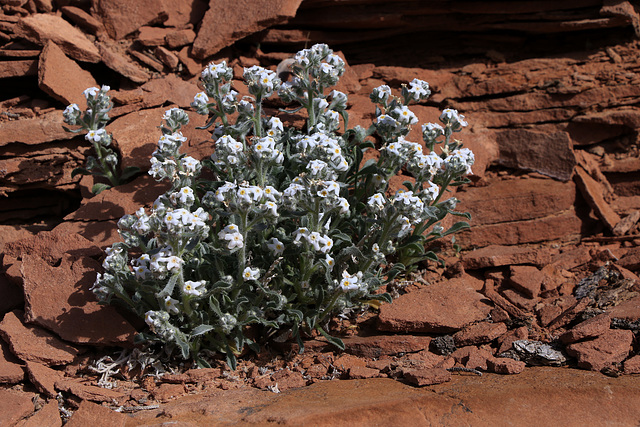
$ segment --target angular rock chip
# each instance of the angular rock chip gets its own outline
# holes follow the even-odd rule
[[[142,26],[164,21],[167,17],[164,0],[138,0],[134,1],[124,0],[94,0],[93,5],[103,24],[107,32],[113,39],[118,40],[137,30]]]
[[[408,293],[399,297],[390,304],[386,304],[381,307],[378,322],[378,329],[383,331],[404,332],[446,333],[459,330],[469,324],[484,319],[491,308],[483,302],[484,297],[474,289],[475,285],[468,283],[472,278],[456,278],[431,285]]]
[[[548,263],[550,259],[550,254],[546,251],[535,248],[492,245],[464,253],[462,260],[465,270],[471,270],[517,264],[532,264],[542,266]]]
[[[283,23],[294,16],[302,0],[254,0],[250,2],[250,7],[246,0],[242,0],[239,4],[238,0],[210,0],[209,8],[203,19],[197,36],[193,44],[193,53],[196,58],[203,59],[212,55],[240,39],[274,25]]]
[[[84,106],[85,98],[82,93],[86,88],[98,86],[91,73],[83,69],[74,61],[68,58],[60,48],[54,42],[48,41],[41,54],[38,72],[38,83],[40,88],[55,99],[66,104],[76,103],[80,106]]]
[[[576,174],[576,181],[584,197],[596,214],[610,230],[613,230],[620,220],[620,217],[603,198],[603,187],[595,180],[580,166],[575,168]]]
[[[116,412],[101,405],[84,400],[83,400],[77,409],[65,425],[68,427],[78,427],[95,426],[99,425],[113,427],[124,427],[127,421],[128,417],[121,413]]]
[[[26,304],[25,311],[25,321],[37,324],[54,332],[66,341],[82,344],[107,345],[131,345],[136,330],[112,306],[99,304],[90,289],[94,283],[97,272],[101,270],[100,263],[89,257],[77,258],[65,253],[59,266],[53,267],[41,258],[33,255],[23,255],[21,271],[23,278]]]
[[[79,61],[95,63],[99,62],[101,59],[98,49],[80,30],[74,27],[60,16],[49,14],[35,14],[23,18],[19,21],[17,29],[18,34],[32,42],[44,46],[47,41],[52,41],[57,45],[69,56]]]
[[[63,342],[52,334],[38,327],[25,325],[20,319],[23,317],[23,313],[17,310],[5,314],[4,318],[0,324],[0,334],[9,345],[13,354],[24,361],[34,361],[49,366],[69,364],[74,360],[78,353],[77,349]]]
[[[51,398],[55,398],[57,394],[55,387],[55,382],[64,379],[64,373],[48,367],[39,363],[27,361],[26,364],[26,370],[30,381],[37,389],[40,392]]]
[[[0,339],[0,383],[16,384],[24,379],[24,371],[19,359],[11,352],[8,344],[4,340]]]
[[[149,80],[150,77],[148,73],[131,61],[125,56],[109,46],[105,43],[99,43],[99,51],[102,61],[110,68],[125,77],[136,83],[144,83]]]
[[[52,399],[34,414],[27,419],[16,424],[16,427],[40,427],[44,426],[51,427],[62,427],[62,421],[57,400]]]
[[[599,371],[616,363],[622,362],[629,354],[631,350],[631,346],[634,336],[632,330],[611,329],[595,339],[574,343],[567,346],[567,353],[573,357],[577,358],[579,367],[590,370]]]
[[[38,394],[17,391],[0,388],[0,414],[2,414],[2,421],[3,425],[12,426],[16,425],[20,420],[28,416],[34,412],[34,407],[33,400]]]
[[[33,145],[41,144],[53,141],[72,139],[77,135],[67,132],[62,127],[67,125],[63,121],[62,110],[58,110],[38,117],[11,121],[6,121],[2,123],[2,128],[0,131],[0,146],[16,142],[24,144]]]

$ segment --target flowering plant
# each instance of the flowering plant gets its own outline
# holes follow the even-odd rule
[[[375,89],[370,97],[376,104],[377,118],[370,128],[348,128],[347,95],[335,90],[325,93],[344,72],[345,63],[324,44],[297,52],[292,67],[292,80],[283,82],[274,72],[257,66],[244,69],[244,79],[252,96],[240,99],[231,85],[232,70],[225,62],[209,65],[202,73],[203,92],[196,94],[192,106],[198,113],[211,116],[205,128],[212,128],[216,152],[202,162],[179,152],[185,139],[179,129],[188,123],[188,115],[178,108],[166,111],[162,136],[151,160],[150,175],[172,181],[171,189],[155,201],[151,210],[139,209],[135,215],[125,215],[118,223],[123,241],[110,247],[92,290],[102,302],[120,301],[144,318],[150,330],[139,337],[163,342],[168,352],[178,348],[184,358],[192,357],[204,367],[206,350],[225,353],[230,367],[246,346],[257,350],[258,331],[270,337],[282,328],[302,346],[302,336],[315,330],[343,349],[343,341],[328,334],[327,325],[332,316],[366,304],[377,305],[392,298],[378,289],[412,264],[427,258],[437,260],[435,253],[425,251],[424,243],[468,227],[467,222],[458,222],[446,232],[438,223],[449,213],[455,213],[456,199],[441,200],[448,186],[463,183],[475,157],[451,136],[466,125],[465,118],[449,108],[442,113],[441,124],[425,124],[422,135],[430,153],[424,154],[421,145],[404,139],[417,120],[408,107],[409,102],[426,100],[430,93],[427,83],[416,79],[404,87],[397,98],[386,85]],[[264,117],[263,101],[277,93],[286,104],[298,103],[308,114],[305,129],[286,127],[278,117]],[[388,195],[388,180],[404,168],[416,179],[397,193]],[[362,162],[364,150],[375,148],[374,133],[380,145],[380,159]],[[204,167],[213,179],[199,178]],[[442,144],[440,155],[433,151],[436,144]]]
[[[74,130],[64,127],[66,131],[75,133],[86,131],[85,139],[91,142],[97,157],[88,156],[85,168],[77,168],[72,171],[72,177],[78,174],[87,175],[93,175],[105,178],[109,183],[95,183],[91,190],[96,195],[105,189],[122,184],[139,172],[139,168],[132,166],[125,168],[120,175],[117,167],[118,159],[116,154],[110,147],[112,140],[112,136],[106,132],[105,127],[109,119],[108,113],[113,106],[107,93],[111,87],[104,85],[100,88],[94,87],[86,89],[83,93],[87,103],[87,108],[83,113],[77,104],[71,104],[64,110],[63,115],[65,123],[81,128]]]

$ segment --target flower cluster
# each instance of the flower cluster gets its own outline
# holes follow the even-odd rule
[[[371,99],[377,104],[375,121],[368,131],[360,127],[348,128],[347,95],[330,89],[344,72],[345,63],[325,45],[317,45],[299,52],[293,60],[291,79],[283,83],[274,72],[254,65],[243,72],[252,99],[239,99],[231,87],[232,71],[225,63],[208,65],[202,73],[204,91],[195,96],[192,106],[198,113],[208,115],[216,150],[209,158],[199,161],[179,152],[186,139],[179,129],[188,124],[188,116],[180,109],[168,110],[149,173],[159,180],[170,180],[172,189],[158,198],[150,209],[141,208],[133,215],[125,215],[118,223],[123,242],[109,248],[93,290],[101,301],[120,300],[144,318],[150,330],[140,336],[149,341],[161,341],[167,349],[179,349],[184,358],[193,357],[202,365],[208,363],[201,356],[204,349],[225,353],[231,366],[246,346],[256,349],[258,337],[271,335],[274,329],[287,328],[298,341],[315,329],[339,347],[343,343],[326,332],[330,317],[376,300],[390,301],[390,295],[378,292],[379,287],[421,260],[438,258],[425,248],[425,243],[467,227],[463,221],[444,231],[439,222],[456,207],[456,199],[441,200],[448,186],[461,184],[473,163],[473,153],[450,136],[467,125],[463,117],[453,110],[444,110],[440,125],[428,124],[422,127],[426,147],[442,144],[439,154],[405,138],[418,119],[407,105],[425,100],[430,94],[428,83],[416,79],[403,87],[397,97],[387,85],[374,89]],[[287,128],[279,117],[263,117],[262,102],[277,93],[285,103],[297,102],[308,111],[308,121],[303,129]],[[393,195],[388,192],[388,181],[403,168],[415,179]],[[380,158],[362,162],[364,151],[377,146]],[[199,176],[203,168],[208,169],[208,181]],[[245,334],[250,326],[252,339]]]
[[[65,127],[67,131],[76,133],[86,131],[85,139],[92,144],[97,157],[88,156],[85,168],[77,168],[72,172],[72,176],[79,174],[86,175],[90,174],[104,178],[109,181],[109,184],[101,183],[95,183],[91,191],[96,194],[108,188],[125,182],[140,170],[136,167],[128,167],[120,174],[117,167],[118,161],[116,153],[110,148],[112,136],[104,129],[109,119],[108,113],[113,106],[107,93],[111,88],[105,85],[100,88],[92,87],[83,91],[88,108],[83,112],[77,104],[71,104],[65,108],[63,114],[64,122],[73,126],[80,126],[80,129],[72,130]]]

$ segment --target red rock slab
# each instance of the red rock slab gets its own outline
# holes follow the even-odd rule
[[[26,325],[20,320],[22,317],[22,312],[15,310],[4,315],[4,319],[0,323],[0,334],[9,345],[12,353],[24,361],[34,361],[48,366],[68,364],[74,360],[78,353],[77,349],[63,342],[52,334],[45,330],[35,326]]]
[[[634,271],[640,270],[640,247],[636,247],[634,248],[630,248],[620,259],[617,264],[627,269]]]
[[[196,26],[202,19],[208,7],[207,0],[180,0],[182,1],[163,0],[165,10],[168,16],[167,20],[162,24],[166,27],[173,27],[180,28],[190,25]]]
[[[378,379],[318,382],[310,386],[277,394],[266,391],[248,389],[210,392],[203,395],[189,395],[164,404],[160,409],[133,413],[131,424],[191,423],[197,425],[281,423],[291,425],[337,425],[364,426],[373,424],[413,426],[432,425],[517,425],[528,426],[551,425],[604,425],[611,424],[635,426],[640,418],[640,407],[636,404],[640,398],[636,377],[609,378],[599,373],[561,368],[542,368],[528,368],[519,375],[506,376],[488,373],[480,377],[473,375],[453,375],[450,382],[418,389],[391,379]]]
[[[126,425],[128,417],[126,415],[116,412],[101,405],[84,400],[80,404],[78,408],[64,426],[71,427],[103,426],[106,427],[123,427]]]
[[[161,46],[165,44],[165,38],[168,33],[175,31],[174,29],[157,27],[143,26],[138,29],[139,32],[136,40],[145,46]]]
[[[496,132],[496,138],[500,152],[498,162],[507,167],[537,172],[562,181],[567,181],[571,178],[576,162],[572,147],[572,142],[567,132],[548,133],[524,129],[509,129]]]
[[[415,290],[399,297],[390,304],[386,304],[381,307],[378,322],[378,329],[383,331],[404,332],[426,332],[447,333],[459,330],[467,325],[484,319],[490,310],[489,306],[482,301],[484,297],[474,289],[474,285],[470,283],[469,277],[448,280]]]
[[[38,66],[38,61],[31,59],[27,59],[23,60],[11,61],[6,61],[0,62],[0,79],[4,78],[17,77],[28,76],[37,74]]]
[[[53,231],[72,234],[77,234],[82,236],[103,250],[117,242],[121,242],[122,239],[118,232],[117,220],[111,220],[109,221],[65,221],[59,224]]]
[[[539,266],[543,266],[549,262],[550,258],[549,252],[541,249],[525,247],[492,245],[471,251],[463,253],[462,262],[465,270],[470,270],[518,264],[533,264]]]
[[[487,369],[491,372],[499,374],[519,374],[523,372],[525,368],[526,364],[523,362],[508,358],[489,358],[487,361]]]
[[[41,144],[53,141],[73,139],[76,135],[65,131],[62,127],[67,125],[63,122],[62,110],[60,110],[37,117],[3,122],[0,131],[0,147],[12,143],[19,143],[31,145]]]
[[[587,339],[597,338],[599,336],[609,331],[611,322],[610,314],[606,313],[603,313],[580,323],[559,337],[563,343],[568,344]]]
[[[603,198],[604,189],[602,185],[596,181],[579,165],[576,169],[576,182],[581,191],[583,196],[594,212],[610,230],[613,230],[620,220],[619,216]]]
[[[98,49],[82,32],[59,16],[51,14],[35,14],[22,18],[18,23],[17,30],[17,34],[39,45],[44,46],[47,41],[51,41],[58,45],[67,55],[79,61],[95,63],[99,62],[101,59]]]
[[[114,71],[131,80],[132,82],[142,84],[149,80],[150,76],[146,71],[133,62],[126,56],[114,48],[111,43],[106,43],[104,42],[99,44],[99,51],[102,62]]]
[[[190,44],[195,40],[196,34],[193,30],[189,29],[184,29],[182,30],[172,31],[165,36],[165,40],[168,47],[172,49],[176,49],[186,45]]]
[[[83,28],[92,34],[96,34],[99,32],[105,30],[101,22],[86,12],[82,9],[74,6],[64,6],[60,8],[61,12],[71,20],[77,25]]]
[[[633,322],[640,320],[640,295],[623,302],[609,310],[608,313],[612,318],[617,318],[627,320]]]
[[[25,320],[51,330],[66,341],[82,344],[107,345],[117,345],[126,346],[131,345],[136,332],[135,328],[118,313],[113,306],[99,304],[91,290],[97,274],[101,269],[100,263],[89,257],[76,258],[65,254],[59,266],[53,267],[39,257],[31,255],[23,256],[21,271],[23,277],[25,296]]]
[[[626,360],[623,365],[625,374],[640,374],[640,355],[636,355]]]
[[[529,220],[477,226],[473,226],[473,220],[471,229],[463,231],[456,235],[456,242],[463,248],[482,247],[490,245],[520,245],[553,241],[561,241],[565,242],[576,241],[581,237],[584,224],[573,208],[560,214]]]
[[[143,26],[164,21],[167,17],[165,7],[165,1],[161,0],[141,0],[133,2],[126,0],[98,0],[92,3],[95,11],[102,22],[107,32],[113,39],[117,40],[121,39],[137,30]]]
[[[533,266],[510,266],[510,285],[527,296],[529,298],[535,298],[539,296],[541,290],[542,284],[545,279],[545,275],[537,268]]]
[[[486,371],[487,369],[487,360],[493,358],[492,353],[484,347],[479,347],[472,345],[456,349],[451,355],[455,360],[458,363],[469,369],[478,369]]]
[[[503,323],[480,322],[469,326],[453,335],[457,347],[482,344],[490,342],[507,332],[507,326]]]
[[[444,383],[451,380],[451,373],[447,370],[443,368],[426,368],[422,369],[407,369],[403,370],[403,378],[409,383],[420,387],[425,386]]]
[[[379,370],[367,367],[353,366],[355,367],[350,368],[348,373],[350,379],[361,379],[381,377],[383,376],[379,371]]]
[[[350,369],[357,366],[362,367],[366,367],[366,362],[365,360],[349,354],[343,354],[333,361],[333,365],[338,369],[344,372],[346,372]]]
[[[19,359],[11,352],[9,346],[5,341],[0,339],[0,383],[15,384],[21,382],[24,378],[24,371]]]
[[[193,53],[196,58],[203,59],[216,53],[240,39],[274,25],[286,22],[289,18],[293,18],[302,0],[210,0],[209,9],[205,14],[196,38],[193,44]]]
[[[64,254],[68,253],[77,256],[95,257],[101,255],[102,251],[96,246],[82,236],[75,234],[68,234],[57,231],[43,231],[35,235],[6,244],[4,248],[4,254],[13,257],[19,258],[25,255],[32,255],[37,256],[45,260],[50,264],[55,264],[63,258]]]
[[[154,53],[155,57],[159,59],[169,70],[174,71],[176,70],[180,62],[178,57],[172,52],[163,46],[160,46],[156,48]]]
[[[622,362],[629,354],[631,350],[631,346],[634,336],[633,332],[629,330],[611,329],[593,340],[583,341],[571,344],[566,347],[567,353],[571,356],[577,358],[579,367],[590,370],[599,371],[616,363]]]
[[[164,193],[170,188],[170,184],[165,181],[158,182],[152,177],[146,174],[140,176],[130,183],[105,190],[99,194],[90,199],[84,199],[80,208],[74,212],[65,217],[66,221],[98,221],[119,220],[124,214],[133,214],[141,207],[145,206],[150,207],[158,196]]]
[[[44,426],[51,427],[62,427],[62,420],[61,418],[57,400],[50,400],[50,401],[28,418],[23,420],[16,424],[16,427],[40,427]]]
[[[3,425],[12,426],[33,413],[34,409],[34,405],[33,400],[37,395],[33,393],[22,392],[9,389],[0,388],[0,414],[2,414],[1,419]]]
[[[156,388],[152,391],[153,397],[156,401],[165,402],[185,394],[185,389],[184,385],[180,384],[170,384],[162,384]]]
[[[8,279],[4,273],[0,272],[0,295],[2,295],[2,299],[0,301],[0,313],[4,313],[24,305],[24,300],[23,293],[19,286]]]
[[[30,381],[36,388],[39,392],[51,398],[55,398],[57,394],[55,387],[55,382],[64,379],[64,373],[50,368],[44,365],[34,362],[26,361],[26,371]]]
[[[74,103],[80,105],[84,105],[85,99],[83,92],[86,88],[98,86],[90,72],[84,70],[74,61],[68,58],[60,48],[54,42],[47,42],[41,54],[40,59],[38,73],[38,84],[41,90],[48,94],[55,99],[66,104]]]
[[[196,84],[184,80],[173,74],[170,74],[165,77],[150,80],[140,87],[144,93],[144,101],[150,105],[159,105],[167,102],[174,104],[173,107],[188,108],[193,101],[195,95],[202,91]],[[193,124],[192,119],[197,116],[204,117],[204,116],[190,114],[190,123],[182,129],[183,133],[188,129],[192,129],[196,126],[200,126],[200,124]],[[210,138],[210,133],[206,132],[208,137]]]
[[[367,358],[377,358],[387,355],[395,355],[399,353],[414,352],[421,351],[428,348],[432,339],[431,337],[425,336],[399,335],[374,335],[376,336],[360,337],[358,336],[343,338],[345,346],[345,351],[354,355]]]
[[[78,378],[76,379],[63,379],[55,381],[55,388],[59,390],[68,392],[83,400],[88,400],[94,402],[106,402],[110,404],[123,404],[126,398],[124,394],[113,390],[86,384],[83,379]]]

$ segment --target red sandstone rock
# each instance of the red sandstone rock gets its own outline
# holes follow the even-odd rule
[[[186,71],[192,76],[198,75],[203,70],[203,66],[197,62],[190,56],[190,52],[191,48],[189,46],[185,46],[184,48],[179,51],[177,55],[181,62],[186,68]]]
[[[403,295],[390,304],[386,304],[381,307],[378,323],[378,328],[385,331],[404,332],[430,332],[445,333],[458,330],[473,322],[481,320],[488,314],[490,307],[481,301],[483,296],[474,290],[475,285],[471,285],[468,277],[441,282]]]
[[[168,28],[155,27],[143,26],[138,29],[139,33],[138,34],[137,39],[142,45],[147,46],[161,46],[165,44],[165,38],[167,34],[175,30]]]
[[[640,248],[637,247],[629,249],[621,259],[617,261],[617,264],[627,269],[632,270],[640,270]]]
[[[403,370],[404,379],[411,384],[419,386],[424,386],[444,383],[451,380],[451,373],[443,368],[425,368],[423,369],[409,369]]]
[[[0,339],[0,383],[15,384],[21,382],[24,378],[24,371],[19,359],[11,353],[9,346],[4,340]]]
[[[50,400],[50,401],[28,418],[17,423],[15,427],[40,427],[44,426],[51,427],[58,427],[62,426],[62,420],[61,418],[57,400]]]
[[[4,273],[0,273],[0,295],[2,295],[2,300],[0,300],[0,313],[4,313],[19,307],[24,304],[24,299],[22,290],[14,283],[8,280]]]
[[[463,253],[462,261],[463,265],[466,270],[470,270],[518,264],[532,264],[542,266],[549,262],[550,258],[549,252],[535,248],[508,246],[501,246],[494,245]]]
[[[74,134],[64,131],[63,126],[65,126],[62,115],[62,111],[60,110],[39,117],[12,121],[2,122],[2,132],[0,132],[0,146],[4,146],[8,144],[16,142],[31,145],[41,144],[53,141],[66,140],[76,137]]]
[[[161,46],[155,49],[155,56],[169,69],[174,71],[178,68],[179,60],[177,56],[169,50]]]
[[[122,240],[118,232],[117,220],[105,221],[76,221],[68,220],[55,227],[53,231],[62,233],[75,234],[82,236],[97,246],[102,250],[111,245]]]
[[[514,341],[528,339],[529,335],[527,326],[523,326],[518,328],[510,330],[505,334],[498,338],[499,345],[496,354],[500,354],[511,349]]]
[[[164,9],[168,17],[166,21],[162,24],[167,27],[175,27],[179,28],[191,25],[194,26],[198,24],[202,19],[208,7],[208,2],[205,0],[182,0],[177,2],[172,0],[163,0]]]
[[[345,351],[354,355],[367,358],[378,358],[385,355],[394,355],[400,353],[411,352],[411,353],[423,350],[428,348],[432,338],[427,336],[397,335],[376,335],[364,337],[356,336],[342,339],[345,345]]]
[[[38,396],[34,393],[21,392],[8,389],[0,388],[0,412],[2,415],[2,422],[8,426],[12,426],[19,422],[22,419],[29,416],[34,410],[33,398]]]
[[[167,17],[165,7],[165,2],[162,0],[143,0],[132,2],[125,0],[99,0],[92,3],[95,10],[101,19],[108,34],[113,38],[117,40],[121,39],[142,27],[142,26],[164,21]]]
[[[86,257],[78,258],[65,253],[60,266],[53,267],[39,257],[31,255],[23,255],[22,272],[25,294],[25,320],[49,329],[67,341],[82,344],[127,346],[132,344],[136,330],[111,305],[99,305],[90,289],[95,281],[95,276],[100,269],[100,264],[91,258]]]
[[[532,312],[539,300],[539,298],[529,298],[525,295],[513,289],[507,288],[499,290],[503,296],[517,307],[518,307],[526,312]]]
[[[456,345],[461,347],[464,346],[488,343],[507,332],[507,326],[503,323],[480,322],[470,326],[465,327],[464,329],[454,334],[454,338]]]
[[[19,35],[39,45],[44,46],[47,41],[52,41],[57,45],[69,56],[79,61],[96,63],[100,61],[100,55],[98,50],[94,44],[79,30],[57,15],[49,14],[36,14],[22,18],[19,22],[17,28]]]
[[[271,377],[271,379],[276,385],[277,383],[278,390],[283,391],[296,388],[303,387],[307,385],[307,381],[303,377],[303,375],[299,372],[290,371],[289,369],[284,369],[274,373]]]
[[[609,366],[614,363],[622,362],[629,354],[634,336],[632,331],[628,330],[611,329],[592,340],[584,341],[571,344],[566,347],[566,350],[569,355],[578,359],[578,366],[585,369],[599,371]]]
[[[89,14],[82,9],[78,7],[72,6],[64,6],[60,8],[60,9],[64,15],[68,17],[71,20],[77,25],[83,28],[92,34],[96,34],[99,32],[104,30],[102,23],[94,17]]]
[[[584,197],[596,214],[610,230],[613,230],[620,220],[619,216],[609,205],[603,198],[603,189],[601,185],[587,174],[587,172],[579,165],[576,169],[576,180],[578,185],[581,190]]]
[[[531,266],[510,266],[510,285],[530,298],[535,298],[539,296],[542,284],[545,278],[545,275],[535,267]]]
[[[336,368],[344,372],[348,372],[351,368],[356,367],[366,367],[366,361],[355,356],[348,354],[343,354],[334,361],[333,364]]]
[[[95,402],[106,402],[110,404],[122,404],[126,399],[126,395],[120,392],[104,388],[86,384],[83,379],[73,379],[63,378],[65,379],[56,380],[55,385],[56,389],[70,393],[82,400],[89,400]]]
[[[535,171],[562,181],[568,181],[571,177],[576,162],[573,153],[571,140],[566,132],[560,132],[551,134],[525,129],[509,129],[497,132],[496,137],[500,152],[498,162],[504,166],[526,170]]]
[[[184,29],[182,30],[172,31],[168,33],[165,37],[166,45],[171,49],[175,49],[193,43],[197,33],[190,29]]]
[[[196,84],[185,81],[175,75],[171,74],[165,77],[153,79],[141,86],[144,96],[145,102],[150,105],[159,105],[168,102],[182,108],[187,108],[193,100],[195,95],[202,90]],[[189,112],[190,121],[189,125],[183,127],[182,132],[186,134],[191,131],[196,131],[195,127],[205,124],[202,116]],[[197,132],[206,139],[210,139],[210,133],[206,131]],[[200,125],[199,118],[202,123]]]
[[[37,74],[38,64],[37,60],[27,59],[24,60],[0,62],[0,79],[14,77],[19,77],[33,75]]]
[[[50,368],[39,363],[27,361],[26,364],[26,371],[31,382],[39,392],[50,398],[55,398],[57,394],[55,387],[55,382],[64,379],[64,373]]]
[[[563,334],[560,338],[565,344],[573,343],[579,341],[587,339],[595,338],[609,331],[611,320],[610,316],[606,313],[604,313],[593,317],[577,325],[570,330]]]
[[[94,425],[98,425],[108,427],[124,427],[128,419],[126,415],[116,412],[105,407],[85,400],[83,400],[80,404],[78,408],[69,419],[65,426],[70,427],[84,427]]]
[[[240,1],[234,0],[211,0],[209,4],[209,8],[204,17],[193,45],[194,56],[198,58],[203,59],[214,54],[238,40],[250,34],[260,31],[273,25],[283,23],[289,18],[294,17],[302,0],[278,0],[274,1],[264,0],[252,1],[250,5],[244,0]]]
[[[136,83],[144,83],[149,80],[150,77],[146,71],[145,71],[109,45],[105,43],[99,43],[99,52],[103,63],[113,70],[125,77]]]
[[[640,295],[632,298],[617,305],[609,310],[608,313],[612,318],[617,318],[627,320],[633,322],[640,320]]]
[[[455,360],[458,363],[469,369],[487,370],[487,360],[492,359],[493,357],[492,353],[484,347],[477,347],[472,345],[456,349],[451,355]]]
[[[355,367],[350,368],[348,374],[349,374],[349,378],[354,379],[361,379],[381,377],[382,376],[378,370],[373,368],[357,366],[353,366]]]
[[[508,358],[491,358],[487,360],[487,366],[489,371],[499,374],[520,374],[525,368],[526,364],[522,361],[518,361]]]
[[[640,374],[640,355],[636,355],[626,360],[623,365],[625,374]]]
[[[21,320],[22,313],[16,309],[15,311],[5,314],[4,318],[0,324],[0,336],[8,343],[13,354],[24,361],[35,361],[49,366],[66,364],[72,362],[78,353],[77,349],[66,344],[47,331],[37,327],[24,325]]]
[[[155,388],[152,392],[154,399],[155,399],[161,402],[165,402],[174,398],[182,396],[185,392],[184,385],[178,384],[161,384],[159,387]]]
[[[45,46],[40,57],[40,62],[38,76],[38,83],[40,88],[55,99],[67,104],[75,103],[84,107],[85,99],[82,92],[87,88],[98,86],[91,73],[82,69],[76,62],[68,58],[60,48],[54,42],[48,42]]]

